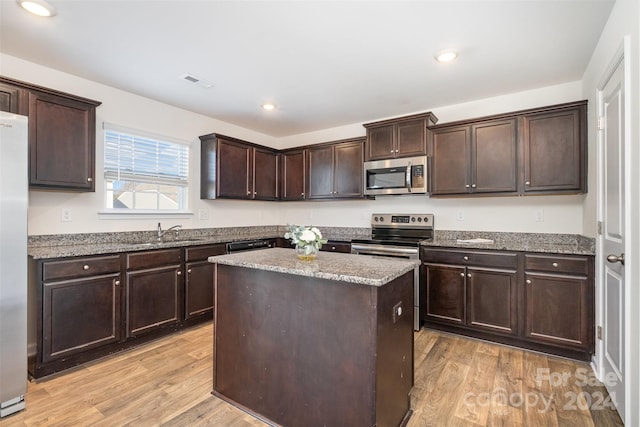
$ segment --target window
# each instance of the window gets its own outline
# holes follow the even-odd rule
[[[181,212],[187,209],[189,148],[186,144],[168,141],[160,137],[142,135],[135,131],[124,131],[105,125],[105,142],[104,171],[106,194],[106,206],[108,210],[124,212]]]

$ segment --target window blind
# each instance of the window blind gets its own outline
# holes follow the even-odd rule
[[[105,141],[104,174],[106,179],[120,180],[186,186],[188,181],[189,148],[185,145],[148,137],[135,135],[105,128]]]

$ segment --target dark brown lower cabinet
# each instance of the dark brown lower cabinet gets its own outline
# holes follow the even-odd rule
[[[113,274],[54,282],[44,283],[43,296],[43,344],[42,361],[46,362],[67,357],[89,349],[120,341],[120,272]]]
[[[87,354],[93,354],[119,342],[122,337],[121,319],[122,283],[120,255],[97,256],[72,258],[45,261],[29,261],[29,274],[28,293],[29,297],[28,320],[28,368],[31,375],[37,378],[87,361]]]
[[[594,344],[594,307],[593,286],[590,280],[592,276],[592,264],[587,257],[539,256],[525,255],[525,292],[526,310],[525,337],[529,340],[547,344],[579,349],[592,348]]]
[[[214,294],[213,290],[214,286],[213,279],[214,270],[213,265],[207,261],[208,257],[225,254],[226,250],[225,244],[212,245],[190,248],[185,249],[185,266],[186,270],[185,283],[185,319],[187,320],[202,316],[212,316],[214,309]]]
[[[551,254],[539,254],[493,251],[423,248],[421,253],[426,284],[426,295],[421,303],[426,305],[425,325],[429,327],[582,360],[589,360],[594,350],[594,298],[593,257]]]
[[[225,243],[182,248],[162,249],[117,254],[57,259],[29,260],[28,357],[28,373],[35,378],[40,378],[148,341],[188,326],[210,320],[213,313],[213,265],[206,261],[207,257],[225,253]],[[183,259],[190,261],[183,264]]]
[[[182,319],[182,288],[181,249],[167,249],[127,254],[126,291],[126,328],[127,338],[150,332],[163,327],[176,324]]]
[[[517,316],[516,311],[517,295],[516,254],[510,253],[488,254],[474,253],[473,261],[468,254],[443,251],[438,251],[438,261],[445,261],[448,257],[450,262],[477,263],[476,266],[436,264],[430,262],[429,251],[423,256],[426,279],[426,320],[499,333],[512,335],[517,333]],[[499,264],[512,264],[512,269],[494,268],[491,262],[497,256],[503,258]]]

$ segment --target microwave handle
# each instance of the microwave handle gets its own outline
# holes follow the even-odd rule
[[[405,180],[406,180],[406,187],[408,192],[410,192],[412,191],[411,182],[411,170],[412,162],[410,161],[408,161]]]

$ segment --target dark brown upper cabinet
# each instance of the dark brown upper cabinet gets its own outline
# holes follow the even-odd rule
[[[307,150],[307,160],[308,180],[307,199],[316,199],[363,198],[363,151],[364,139],[358,138],[311,146]]]
[[[522,119],[522,130],[524,174],[524,193],[583,193],[587,191],[586,179],[587,175],[587,101],[566,104],[523,115]]]
[[[575,102],[438,125],[430,127],[428,134],[431,158],[430,177],[430,195],[435,196],[558,194],[574,194],[586,192],[587,163],[587,144],[586,117],[587,101]]]
[[[517,193],[517,136],[515,119],[508,119],[461,125],[437,127],[431,129],[431,140],[433,156],[431,166],[431,194],[436,195],[480,193]]]
[[[24,115],[28,115],[28,91],[19,87],[10,84],[2,83],[2,79],[0,77],[0,111]]]
[[[375,160],[426,155],[427,151],[426,135],[427,127],[436,123],[437,119],[431,112],[365,124],[363,125],[366,129],[365,160]]]
[[[224,198],[266,200],[277,200],[279,196],[279,156],[277,151],[233,138],[218,134],[210,134],[201,137],[201,199],[207,199]]]
[[[291,150],[281,153],[281,200],[291,201],[300,200],[305,200],[306,196],[305,194],[306,182],[305,176],[306,174],[306,150]]]
[[[29,119],[29,163],[30,189],[41,189],[81,191],[95,191],[95,141],[96,127],[95,123],[96,107],[102,103],[50,89],[6,78],[0,76],[0,99],[1,109],[27,115]]]

